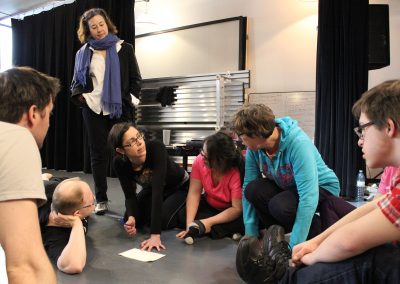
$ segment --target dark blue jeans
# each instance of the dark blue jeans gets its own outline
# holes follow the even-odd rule
[[[96,114],[89,107],[84,107],[82,110],[83,119],[88,136],[88,140],[91,160],[91,166],[95,187],[95,193],[97,202],[108,201],[107,192],[107,176],[109,161],[111,155],[107,143],[108,134],[114,124],[122,120],[111,119],[107,116]]]
[[[330,283],[338,284],[369,283],[373,284],[390,283],[400,283],[400,248],[396,246],[388,244],[371,249],[362,254],[340,262],[330,263],[319,263],[309,266],[305,266],[298,268],[289,268],[279,283]]]

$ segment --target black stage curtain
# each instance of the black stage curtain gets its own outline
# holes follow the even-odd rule
[[[59,78],[63,88],[57,97],[50,126],[44,146],[41,152],[42,156],[43,166],[50,169],[91,172],[89,152],[80,109],[71,103],[69,87],[72,79],[73,73],[75,53],[81,46],[76,34],[80,16],[88,9],[97,7],[102,8],[107,12],[118,29],[118,37],[134,45],[135,32],[134,27],[134,0],[80,0],[70,4],[60,6],[48,11],[19,20],[13,19],[12,24],[13,46],[13,65],[18,66],[30,66],[40,71]]]
[[[361,156],[361,152],[357,144],[357,138],[352,129],[358,125],[352,115],[351,110],[354,103],[368,87],[368,0],[319,0],[319,9],[318,37],[317,52],[316,109],[316,124],[315,143],[327,165],[333,169],[339,178],[342,190],[340,195],[354,196],[356,177],[357,170],[364,168],[365,164]]]

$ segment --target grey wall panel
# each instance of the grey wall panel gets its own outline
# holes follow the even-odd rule
[[[144,80],[142,91],[140,98],[140,103],[137,107],[137,126],[146,130],[146,135],[151,139],[157,139],[162,140],[162,129],[171,129],[171,144],[178,144],[183,143],[193,138],[203,138],[215,132],[216,129],[228,127],[232,117],[243,104],[244,98],[244,89],[249,86],[250,72],[245,70],[224,74],[213,73],[189,76],[151,79]],[[162,87],[167,87],[170,86],[175,86],[174,94],[175,100],[172,105],[163,106],[157,101],[157,97]]]

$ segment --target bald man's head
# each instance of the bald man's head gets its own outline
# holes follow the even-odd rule
[[[58,213],[66,215],[72,215],[75,211],[80,209],[84,204],[85,195],[88,191],[91,192],[88,184],[87,183],[76,178],[73,178],[62,181],[56,188],[53,194],[52,201],[52,209]]]

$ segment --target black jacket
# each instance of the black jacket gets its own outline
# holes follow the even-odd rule
[[[127,116],[133,120],[134,118],[134,109],[131,98],[130,94],[134,95],[135,97],[139,98],[141,87],[141,80],[142,80],[138,64],[134,52],[133,47],[130,43],[123,42],[121,45],[121,49],[119,50],[118,55],[120,63],[121,81],[122,108],[123,116]],[[71,98],[72,102],[78,106],[82,107],[86,106],[79,101],[78,97],[83,93],[90,93],[93,89],[93,85],[92,80],[88,80],[87,84],[85,88],[79,84],[73,79],[71,86]],[[89,71],[88,71],[87,78],[90,78]]]

